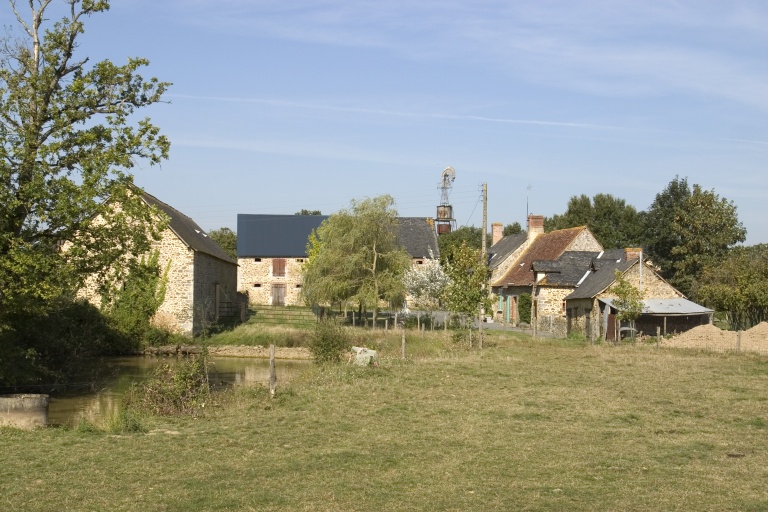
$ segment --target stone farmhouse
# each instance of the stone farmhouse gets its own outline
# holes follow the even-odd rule
[[[593,261],[581,284],[566,299],[567,333],[575,332],[584,335],[587,339],[594,340],[600,338],[610,341],[620,339],[620,327],[616,317],[618,312],[613,302],[617,295],[612,291],[616,284],[615,272],[619,271],[625,280],[637,287],[642,294],[643,309],[641,315],[635,322],[635,328],[640,335],[653,336],[658,332],[663,335],[676,332],[683,332],[699,325],[711,323],[714,311],[699,305],[687,299],[677,290],[657,274],[651,264],[642,260],[641,252],[637,250],[633,252],[627,251],[625,258],[615,259],[605,258]]]
[[[168,269],[165,299],[152,321],[177,332],[188,335],[198,334],[207,326],[223,317],[241,316],[237,295],[237,263],[189,217],[144,191],[140,195],[146,204],[157,208],[168,220],[168,226],[161,234],[160,240],[153,242],[153,250],[159,250],[158,262],[161,269]],[[91,286],[82,292],[93,303],[101,301]]]
[[[239,266],[237,280],[239,292],[247,294],[250,305],[301,305],[302,267],[307,257],[306,248],[309,235],[329,216],[325,215],[293,215],[239,214],[237,223],[238,243],[237,249]],[[429,218],[415,217],[399,217],[399,241],[411,257],[414,265],[423,264],[427,259],[440,257],[433,220]]]
[[[530,322],[533,332],[547,332],[561,337],[576,332],[593,339],[617,339],[620,327],[616,321],[617,312],[612,302],[617,296],[611,291],[616,281],[614,272],[618,270],[643,292],[643,313],[636,323],[636,329],[646,334],[654,334],[657,326],[665,333],[671,330],[679,332],[710,321],[712,312],[688,300],[677,290],[659,276],[648,262],[642,262],[642,249],[634,248],[605,250],[587,227],[577,227],[544,233],[542,216],[530,215],[528,233],[500,238],[501,224],[492,225],[494,242],[489,252],[492,291],[495,295],[497,304],[494,317],[496,321],[516,325]],[[522,294],[531,296],[531,318],[520,318],[518,306]]]
[[[565,315],[564,298],[576,288],[570,274],[564,275],[562,271],[556,272],[552,269],[550,281],[545,281],[541,266],[551,266],[565,253],[569,253],[569,259],[575,258],[577,253],[599,254],[604,249],[586,227],[571,228],[544,233],[544,216],[530,215],[527,234],[512,235],[495,241],[489,251],[489,269],[491,273],[491,288],[497,303],[494,319],[503,323],[517,324],[530,322],[534,328],[555,331],[563,323],[561,330],[565,331],[564,322],[559,321]],[[529,294],[532,298],[532,318],[520,318],[518,306],[522,294]],[[492,226],[494,237],[498,236],[498,223]],[[533,269],[534,261],[537,266],[537,273]],[[587,263],[580,263],[586,268]]]

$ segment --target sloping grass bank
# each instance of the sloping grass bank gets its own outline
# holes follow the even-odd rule
[[[651,347],[595,347],[497,337],[482,353],[469,352],[448,341],[436,354],[400,361],[397,343],[380,345],[383,355],[380,368],[313,367],[286,387],[278,387],[278,398],[271,402],[262,388],[240,388],[221,406],[196,419],[152,419],[150,434],[112,435],[51,429],[34,432],[0,430],[0,507],[10,510],[140,510],[145,511],[206,510],[340,511],[351,510],[768,510],[768,357],[655,350]]]

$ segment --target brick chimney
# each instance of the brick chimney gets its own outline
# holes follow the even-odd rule
[[[530,214],[528,217],[528,229],[527,236],[529,242],[534,240],[537,236],[544,233],[544,216],[540,215],[536,215]]]
[[[631,261],[637,259],[639,259],[642,253],[642,248],[625,248],[625,260],[627,261]]]
[[[492,224],[492,241],[491,246],[495,245],[503,236],[503,224],[496,222]]]

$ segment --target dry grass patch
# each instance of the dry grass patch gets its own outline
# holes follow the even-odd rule
[[[402,361],[384,339],[379,369],[340,365],[311,367],[271,402],[263,388],[237,389],[222,406],[197,419],[158,420],[150,428],[180,432],[176,435],[136,435],[117,437],[52,429],[35,432],[0,431],[0,466],[5,469],[0,491],[6,505],[17,510],[330,510],[763,510],[768,508],[765,461],[768,457],[768,359],[755,356],[656,351],[648,347],[573,346],[563,343],[497,339],[495,348],[469,352],[444,343],[440,357],[418,357]]]

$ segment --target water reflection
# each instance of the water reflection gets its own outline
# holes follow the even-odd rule
[[[166,358],[144,357],[126,357],[112,359],[106,362],[101,370],[94,386],[89,383],[85,388],[52,395],[49,404],[48,423],[73,426],[85,419],[94,423],[117,413],[123,395],[133,383],[140,383],[148,378],[157,366],[172,361]],[[243,358],[213,358],[209,359],[212,364],[209,370],[209,378],[213,387],[236,385],[267,385],[269,380],[269,361],[265,359]],[[276,369],[278,386],[288,381],[312,363],[304,360],[276,360]]]

